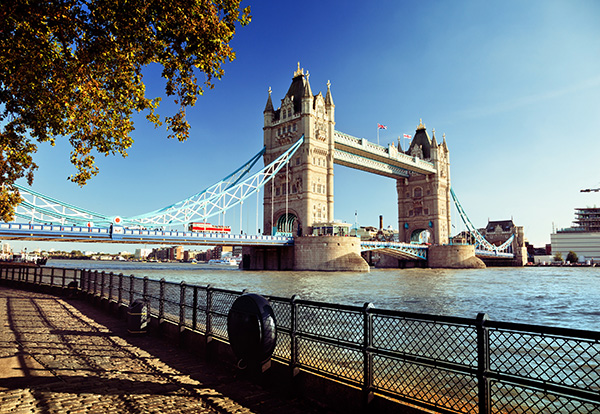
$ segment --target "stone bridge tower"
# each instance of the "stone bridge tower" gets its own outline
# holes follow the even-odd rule
[[[435,135],[435,130],[432,131],[432,139],[428,134],[421,120],[406,154],[432,162],[438,173],[425,175],[412,174],[409,178],[397,179],[399,231],[399,240],[404,243],[413,241],[437,244],[447,244],[449,240],[451,199],[450,190],[450,172],[449,153],[444,135],[442,144],[438,144]]]
[[[308,70],[305,74],[299,63],[294,73],[290,87],[281,101],[281,106],[275,110],[272,102],[270,89],[264,113],[264,143],[266,150],[264,157],[265,166],[272,162],[304,134],[304,142],[288,165],[279,172],[272,183],[266,184],[264,188],[264,235],[277,231],[295,235],[310,234],[314,223],[333,222],[333,208],[334,198],[333,189],[334,143],[334,107],[329,81],[325,98],[320,92],[313,96],[310,85]]]

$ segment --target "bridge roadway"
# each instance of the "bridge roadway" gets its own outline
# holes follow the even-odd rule
[[[55,242],[84,242],[134,244],[167,244],[190,245],[247,245],[270,246],[285,246],[294,244],[293,237],[279,236],[214,233],[165,230],[130,229],[118,226],[108,227],[91,227],[9,223],[0,223],[0,239],[21,240],[31,240]]]
[[[0,223],[0,239],[17,240],[22,241],[29,240],[55,242],[82,242],[105,243],[140,244],[210,245],[243,246],[290,246],[294,244],[294,238],[290,236],[276,235],[256,235],[179,231],[175,230],[162,230],[130,229],[118,226],[108,227],[95,227],[67,226],[44,224]],[[361,241],[361,251],[377,251],[403,260],[427,260],[428,245],[383,241]],[[493,258],[514,258],[512,253],[493,252],[476,249],[476,255],[480,257]]]

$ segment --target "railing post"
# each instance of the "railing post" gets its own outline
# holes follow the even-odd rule
[[[211,342],[213,338],[212,337],[213,334],[212,329],[212,309],[213,289],[211,285],[208,285],[206,289],[207,302],[206,305],[206,332],[205,336],[207,344]]]
[[[185,324],[185,297],[186,283],[183,281],[181,281],[180,286],[180,295],[179,308],[180,306],[179,313],[179,332],[182,332]]]
[[[166,281],[163,277],[160,281],[160,288],[159,297],[160,295],[159,304],[159,313],[158,318],[159,324],[163,321],[164,317],[164,313],[165,293],[165,285]]]
[[[134,290],[134,275],[130,275],[130,279],[129,294],[129,305],[130,307],[133,302]]]
[[[51,269],[50,282],[50,283],[51,288],[54,284],[54,275],[55,269],[53,266]]]
[[[96,269],[94,272],[93,293],[94,296],[98,295],[97,294],[98,276],[98,272]]]
[[[486,313],[478,313],[476,320],[477,343],[478,359],[477,375],[478,387],[479,414],[491,414],[491,405],[490,382],[488,376],[490,368],[490,353],[489,330],[484,323],[490,319]]]
[[[100,298],[103,298],[104,296],[105,275],[105,271],[101,271],[101,275],[100,292]]]
[[[150,314],[150,304],[148,292],[148,278],[146,275],[143,279],[143,299],[147,309],[148,317]]]
[[[62,278],[62,283],[61,287],[64,289],[66,285],[66,270],[68,269],[64,268],[63,267]]]
[[[193,297],[192,318],[192,329],[195,330],[197,329],[197,317],[198,297],[198,286],[194,285],[193,288]]]
[[[291,297],[290,310],[291,313],[290,318],[290,369],[292,378],[295,378],[299,372],[298,359],[298,340],[297,336],[298,324],[298,305],[297,301],[300,299],[298,295],[294,295]]]
[[[118,277],[119,277],[118,284],[118,304],[119,306],[122,304],[123,280],[123,275],[121,272]]]
[[[81,269],[80,274],[80,287],[82,291],[87,291],[87,285],[88,287],[87,280],[87,270],[85,269]]]
[[[110,271],[109,276],[108,293],[108,297],[109,303],[112,299],[113,285],[113,279],[114,273]]]
[[[362,350],[363,356],[363,402],[365,411],[373,399],[374,396],[373,391],[373,358],[372,354],[373,338],[373,323],[372,321],[373,317],[370,311],[375,306],[371,303],[365,303],[362,310],[364,325],[363,346]]]
[[[33,284],[35,285],[37,281],[37,274],[38,269],[39,268],[35,267],[33,269]]]

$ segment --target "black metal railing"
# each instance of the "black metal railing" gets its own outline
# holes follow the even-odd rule
[[[291,376],[301,370],[312,372],[361,388],[367,401],[374,393],[400,400],[442,413],[600,413],[600,332],[491,321],[482,313],[474,319],[420,314],[378,309],[369,304],[359,307],[302,300],[297,297],[285,298],[269,296],[276,317],[278,336],[274,357],[290,366]],[[152,316],[227,342],[227,315],[234,300],[244,293],[205,286],[198,286],[89,270],[42,267],[5,267],[0,264],[0,279],[63,287],[76,280],[83,291],[125,306],[140,298],[147,302]]]

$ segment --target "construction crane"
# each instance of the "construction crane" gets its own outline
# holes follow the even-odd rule
[[[595,188],[591,189],[583,189],[579,191],[581,192],[600,192],[600,188]]]

